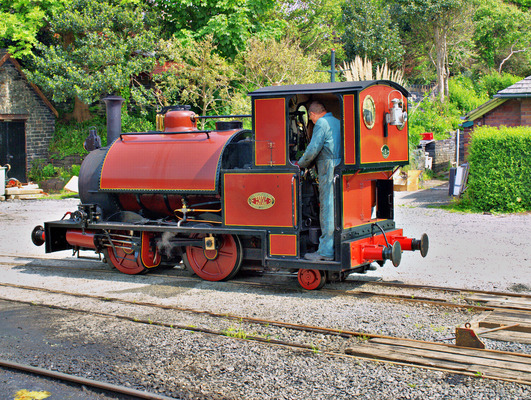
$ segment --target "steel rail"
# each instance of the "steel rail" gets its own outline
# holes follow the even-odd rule
[[[421,363],[409,362],[397,363],[396,361],[376,358],[369,358],[362,356],[354,356],[327,350],[320,350],[314,346],[251,335],[243,337],[232,336],[223,331],[187,326],[181,326],[148,320],[142,320],[132,317],[60,306],[43,304],[37,304],[31,301],[7,299],[1,299],[8,301],[36,306],[40,306],[49,308],[115,318],[143,324],[155,325],[164,327],[204,333],[219,336],[229,337],[238,340],[248,340],[302,350],[316,352],[335,357],[361,359],[373,362],[383,362],[395,365],[401,365],[419,367],[424,369],[444,371],[471,376],[476,375],[460,369],[453,369],[449,367],[438,367],[428,366]],[[365,339],[375,338],[394,339],[405,339],[390,336],[370,334],[317,327],[319,333],[327,333],[332,332],[345,337],[354,336],[361,336]],[[531,355],[497,350],[484,349],[478,350],[487,354],[498,354],[502,355],[517,354],[526,358],[531,358]],[[496,376],[483,375],[485,378],[522,384],[531,385],[531,382]],[[310,330],[305,328],[313,329],[314,327],[295,324],[289,324],[281,323],[281,326],[289,327],[293,329],[302,328],[301,330]],[[408,342],[422,344],[441,344],[433,342],[411,339],[406,339]],[[267,321],[251,318],[244,318],[244,320],[251,320],[258,323]],[[268,321],[267,325],[273,325],[276,321]],[[449,344],[442,344],[442,346],[457,347]],[[204,312],[204,313],[216,316],[216,313]],[[218,314],[219,316],[228,317],[235,317],[226,315]],[[163,308],[175,308],[171,306],[163,306]],[[144,305],[141,303],[131,303],[137,305]]]
[[[443,299],[423,296],[416,296],[392,293],[381,293],[368,290],[336,289],[324,288],[319,291],[336,295],[341,294],[349,296],[374,296],[386,298],[393,298],[401,301],[415,303],[423,303],[454,308],[461,308],[488,311],[505,308],[498,306],[482,306],[470,304],[458,304],[449,302]],[[516,298],[531,299],[531,295],[507,292],[500,292],[435,286],[407,284],[379,281],[381,282],[363,282],[365,285],[386,286],[397,288],[406,288],[444,292],[477,294],[486,294]],[[289,289],[293,290],[292,286],[279,284],[232,280],[228,283],[239,285],[247,285],[257,287],[269,287]],[[58,266],[57,267],[47,265],[42,267],[75,271],[81,270],[95,272],[113,273],[116,271],[103,269],[73,268]],[[151,272],[148,276],[160,277],[178,280],[182,280],[203,281],[198,277],[183,277]],[[54,261],[55,259],[34,257],[24,257],[24,258]],[[22,257],[20,256],[4,255],[0,253],[0,257]],[[524,308],[512,307],[512,309],[521,310],[529,310]],[[14,265],[23,265],[23,263],[8,263]],[[59,260],[56,261],[64,262],[73,260]],[[341,283],[348,285],[349,281]]]
[[[378,338],[385,339],[400,339],[415,343],[432,343],[452,347],[452,345],[407,338],[402,338],[384,335],[315,326],[249,317],[244,317],[231,314],[217,313],[209,311],[199,310],[167,305],[160,305],[155,303],[131,301],[95,295],[86,295],[33,287],[24,287],[23,285],[5,284],[0,285],[30,290],[48,292],[76,297],[84,297],[99,300],[106,303],[115,302],[130,305],[189,312],[227,319],[242,321],[268,326],[273,326],[322,334],[328,334],[345,338],[360,337],[364,339]],[[224,336],[230,336],[224,331],[215,330],[187,325],[172,324],[163,322],[157,322],[150,319],[146,320],[133,317],[91,310],[40,303],[34,301],[13,299],[0,297],[0,300],[55,309],[116,318],[142,324],[152,325],[184,330]],[[314,346],[250,335],[246,335],[243,339],[290,346],[300,348],[315,350]],[[486,352],[505,354],[518,354],[531,359],[531,354],[518,353],[487,349],[481,349]]]
[[[29,365],[17,363],[11,361],[0,359],[0,366],[6,368],[31,373],[40,376],[50,377],[54,379],[99,389],[105,390],[112,393],[130,396],[134,398],[154,400],[176,400],[174,398],[138,390],[117,385],[76,376]]]

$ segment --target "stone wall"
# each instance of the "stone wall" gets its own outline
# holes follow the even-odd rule
[[[427,144],[425,150],[433,160],[432,169],[435,173],[438,173],[448,171],[449,166],[451,163],[456,161],[456,135],[454,131],[451,138],[442,140],[438,140]]]
[[[28,171],[31,166],[31,161],[38,159],[47,159],[49,144],[53,136],[55,128],[55,115],[24,77],[17,69],[9,58],[0,68],[0,119],[25,120],[26,142],[26,167]]]

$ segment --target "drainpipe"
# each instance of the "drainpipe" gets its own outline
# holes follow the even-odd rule
[[[107,145],[109,145],[120,136],[121,132],[121,111],[122,103],[126,100],[119,96],[108,96],[102,100],[106,103],[107,125]]]

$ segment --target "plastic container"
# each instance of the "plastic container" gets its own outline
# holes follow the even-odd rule
[[[5,187],[6,171],[6,167],[0,167],[0,196],[5,196]]]

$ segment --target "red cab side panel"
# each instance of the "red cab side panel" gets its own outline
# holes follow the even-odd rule
[[[351,228],[376,221],[376,219],[372,219],[372,208],[376,206],[376,180],[381,179],[387,179],[391,172],[376,172],[372,173],[349,174],[343,176],[343,229]]]
[[[257,99],[254,103],[255,157],[255,162],[257,166],[286,165],[286,111],[284,98],[273,98],[271,99]]]
[[[106,156],[102,167],[100,183],[100,189],[112,191],[159,192],[176,191],[207,192],[214,193],[217,189],[217,177],[222,149],[236,131],[224,131],[222,132],[211,132],[208,138],[205,133],[167,134],[142,134],[124,135],[113,143]]]
[[[388,113],[393,98],[404,99],[404,112],[407,108],[407,99],[398,90],[386,85],[375,85],[367,88],[360,92],[359,97],[360,134],[360,164],[384,163],[408,161],[408,135],[406,126],[401,130],[396,126],[388,125],[388,136],[384,138],[384,125],[385,113]],[[363,118],[363,105],[364,101],[367,96],[371,96],[375,104],[374,126],[369,129]]]
[[[226,225],[245,226],[286,227],[290,228],[296,226],[297,220],[296,210],[297,182],[292,173],[253,173],[249,174],[237,173],[226,173],[224,177],[223,203],[224,209],[224,221]]]
[[[343,98],[344,132],[344,164],[351,165],[356,163],[356,149],[355,126],[355,95],[345,95]]]

